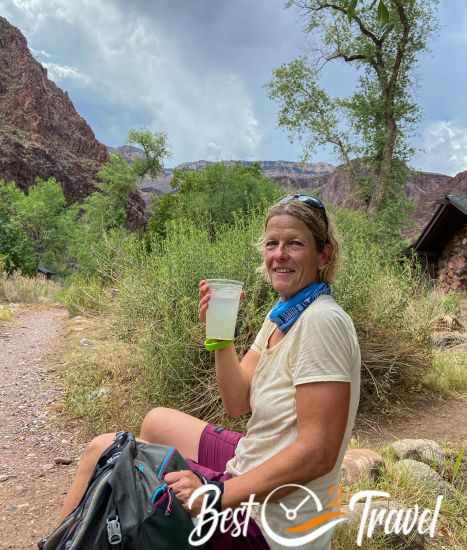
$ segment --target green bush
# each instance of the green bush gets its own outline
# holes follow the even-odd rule
[[[267,313],[278,297],[255,271],[261,260],[256,244],[261,233],[264,213],[258,210],[245,215],[235,215],[231,224],[217,225],[215,240],[209,229],[189,220],[168,222],[166,239],[155,236],[148,242],[134,237],[113,241],[112,270],[112,286],[117,289],[109,311],[113,314],[115,334],[140,349],[142,357],[139,393],[149,406],[157,405],[174,407],[215,422],[225,422],[215,381],[213,357],[203,349],[204,330],[198,320],[198,281],[203,278],[228,278],[242,280],[245,285],[246,298],[240,309],[236,343],[240,355],[249,348]],[[419,380],[422,372],[431,362],[428,344],[428,332],[431,318],[439,305],[421,282],[418,271],[406,261],[397,261],[391,251],[393,247],[381,248],[379,231],[364,214],[337,209],[335,215],[343,242],[343,260],[333,292],[337,300],[353,318],[359,335],[362,351],[362,408],[375,406],[381,411],[389,407],[394,390],[409,388]],[[91,281],[91,306],[96,311],[103,289]],[[77,311],[87,306],[78,284],[73,293]],[[243,427],[241,419],[228,425],[238,428]],[[104,256],[97,260],[105,264]]]
[[[57,298],[68,310],[71,316],[82,315],[86,313],[97,314],[105,312],[109,304],[109,293],[99,277],[87,277],[80,274],[75,274],[68,277],[62,290],[58,295]]]
[[[246,350],[261,324],[268,308],[275,298],[264,283],[258,279],[255,270],[261,260],[255,246],[261,221],[257,213],[252,213],[250,218],[237,218],[232,225],[218,228],[216,241],[212,242],[207,231],[188,223],[172,222],[165,242],[156,241],[152,253],[145,253],[143,248],[135,243],[132,261],[127,261],[127,269],[120,280],[118,287],[119,291],[114,310],[118,317],[117,328],[124,338],[138,338],[145,352],[146,362],[148,399],[153,403],[176,407],[207,416],[219,413],[218,393],[213,390],[213,368],[212,357],[202,348],[203,330],[198,320],[198,282],[203,278],[226,278],[242,280],[245,284],[247,299],[241,308],[239,316],[237,345],[240,351]]]
[[[2,263],[3,269],[9,273],[19,270],[26,275],[31,275],[36,272],[39,259],[34,249],[34,245],[17,218],[18,205],[23,197],[21,190],[12,182],[8,183],[0,179],[0,254],[2,257]]]
[[[175,170],[171,184],[176,193],[162,196],[155,199],[152,205],[152,214],[149,224],[150,231],[165,237],[167,230],[167,225],[170,220],[182,220],[196,223],[200,227],[207,228],[211,237],[215,236],[219,225],[233,223],[236,215],[260,208],[271,203],[281,195],[281,191],[279,187],[263,175],[258,164],[247,166],[240,164],[228,165],[221,163],[215,163],[202,170],[195,171],[185,170]]]

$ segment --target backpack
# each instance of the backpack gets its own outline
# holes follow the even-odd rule
[[[194,526],[190,514],[184,509],[163,480],[163,476],[170,471],[189,469],[185,461],[175,448],[162,445],[136,442],[132,433],[119,432],[111,446],[100,457],[86,491],[77,507],[49,536],[38,543],[38,549],[43,550],[181,550],[193,548],[187,540]],[[208,550],[208,545],[198,547],[202,550]]]

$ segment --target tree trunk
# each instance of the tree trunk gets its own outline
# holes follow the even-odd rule
[[[379,164],[376,176],[376,180],[374,189],[368,205],[368,212],[374,214],[380,209],[387,195],[387,190],[391,188],[393,173],[393,163],[394,151],[397,133],[397,126],[392,113],[387,113],[386,117],[386,138],[382,152],[382,157]],[[389,99],[386,104],[392,104]]]

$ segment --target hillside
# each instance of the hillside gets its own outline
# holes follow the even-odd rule
[[[34,183],[36,177],[46,178],[53,176],[62,184],[67,200],[72,201],[82,198],[94,190],[94,179],[99,168],[108,158],[106,147],[97,141],[92,130],[86,122],[76,111],[68,95],[47,77],[47,70],[34,59],[21,32],[0,15],[0,151],[0,177],[8,181],[15,181],[23,190]]]
[[[364,204],[352,187],[346,170],[342,167],[335,167],[327,163],[307,163],[280,161],[257,161],[264,174],[268,177],[282,185],[286,189],[301,189],[306,192],[317,193],[327,202],[340,206],[358,209],[364,208]],[[435,173],[414,171],[409,174],[405,187],[406,195],[414,201],[415,207],[412,217],[414,222],[413,227],[407,232],[406,236],[412,239],[416,237],[431,217],[439,202],[446,194],[453,193],[467,194],[467,171],[459,173],[456,177]],[[154,179],[147,177],[140,185],[140,191],[147,205],[154,195],[167,193],[171,191],[170,185],[173,169],[165,169],[161,175]],[[142,151],[136,147],[126,145],[118,148],[108,147],[110,152],[118,154],[130,162],[134,159],[142,156]],[[202,160],[200,161],[180,164],[174,169],[200,170],[213,163]],[[253,164],[248,161],[238,161],[245,165]],[[225,163],[232,164],[233,160]]]

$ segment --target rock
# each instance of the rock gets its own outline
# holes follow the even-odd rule
[[[453,494],[453,487],[447,482],[431,467],[421,462],[410,459],[403,459],[395,464],[394,467],[395,471],[407,476],[410,479],[421,484],[429,490],[431,490],[437,495],[445,495],[449,496]]]
[[[80,341],[80,346],[85,347],[94,345],[92,344],[94,343],[90,340],[86,338],[81,338]]]
[[[48,79],[47,72],[31,55],[25,38],[20,31],[1,16],[0,21],[0,65],[2,69],[2,85],[3,91],[0,95],[0,111],[2,115],[2,126],[0,130],[0,149],[2,153],[0,160],[0,172],[5,180],[14,180],[24,189],[34,184],[36,176],[47,178],[53,176],[62,184],[67,201],[72,201],[83,198],[95,189],[94,183],[96,174],[99,168],[108,158],[106,147],[97,141],[91,129],[85,121],[76,111],[67,93],[63,92],[55,83]]]
[[[12,476],[6,475],[0,475],[0,483],[2,483],[8,480]]]
[[[467,335],[459,333],[453,332],[444,332],[440,333],[434,333],[431,337],[431,341],[433,346],[441,348],[453,348],[451,347],[467,344]]]
[[[96,190],[97,173],[104,163],[109,160],[109,154],[105,145],[97,141],[91,128],[76,110],[69,96],[48,78],[47,70],[31,54],[26,39],[19,29],[10,24],[5,18],[0,16],[0,64],[1,70],[0,93],[0,111],[2,115],[0,129],[0,176],[7,181],[14,181],[24,190],[34,185],[37,177],[45,178],[54,177],[61,185],[68,204],[81,200]],[[126,223],[129,229],[139,229],[145,225],[144,202],[138,191],[134,191],[128,198]]]
[[[63,456],[59,456],[54,458],[54,463],[58,465],[70,465],[73,461],[73,459],[68,457]]]
[[[95,390],[94,390],[88,394],[88,399],[92,400],[99,399],[99,398],[107,396],[111,392],[110,388],[104,387],[102,387]]]
[[[341,472],[343,482],[346,484],[352,484],[357,482],[366,477],[375,477],[382,467],[384,462],[382,457],[374,451],[369,449],[351,449],[346,452],[343,460]]]
[[[413,459],[430,465],[435,464],[437,467],[443,465],[445,456],[444,452],[440,446],[434,441],[426,439],[402,439],[394,442],[389,446],[395,453],[398,459]]]

